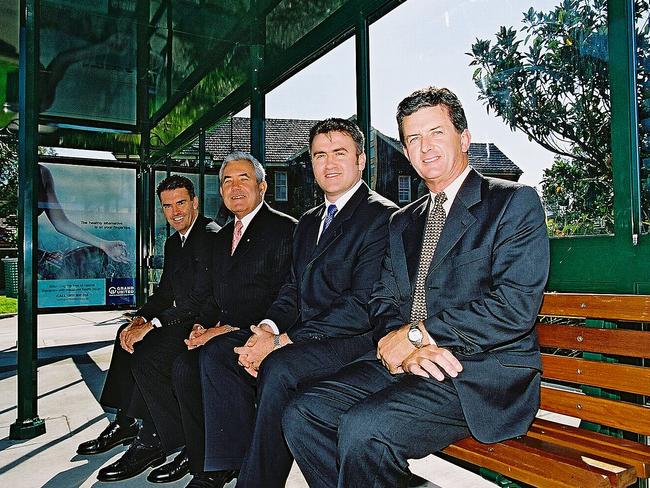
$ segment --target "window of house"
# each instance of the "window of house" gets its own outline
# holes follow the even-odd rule
[[[287,171],[276,171],[274,176],[275,188],[275,201],[288,201],[288,186]]]
[[[411,202],[411,189],[410,176],[406,175],[400,175],[398,179],[398,193],[399,203]]]

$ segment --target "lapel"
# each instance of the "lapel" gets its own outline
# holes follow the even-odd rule
[[[414,208],[411,214],[409,223],[405,228],[402,234],[402,240],[405,252],[406,264],[408,268],[408,276],[410,281],[415,281],[419,262],[423,236],[427,218],[431,203],[430,193],[427,193],[420,203]]]
[[[450,251],[461,238],[467,230],[476,220],[476,217],[468,210],[474,205],[481,201],[481,188],[482,178],[476,171],[472,169],[461,186],[451,207],[447,217],[428,272],[429,275],[438,267]]]
[[[312,262],[325,252],[331,245],[339,239],[343,232],[343,227],[354,214],[360,203],[367,200],[369,193],[369,189],[365,183],[363,183],[352,196],[345,205],[335,216],[326,230],[322,233],[318,242],[310,258],[310,262]],[[315,242],[322,217],[326,207],[323,203],[321,211],[317,212],[318,218],[316,224],[316,233],[314,237]]]

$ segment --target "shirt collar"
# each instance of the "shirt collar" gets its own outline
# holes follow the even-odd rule
[[[447,215],[459,190],[472,168],[468,165],[461,174],[457,176],[455,180],[454,180],[443,190],[447,198],[443,206]],[[437,194],[433,192],[430,192],[431,201],[433,202]],[[433,205],[430,207],[433,208]]]
[[[262,206],[264,202],[264,200],[262,200],[255,209],[246,215],[241,219],[236,218],[235,216],[235,224],[239,219],[242,223],[242,234],[246,229],[257,213],[258,213]]]
[[[185,234],[183,234],[179,232],[179,236],[181,239],[182,242],[183,238],[184,238],[186,241],[192,229],[198,218],[198,213],[197,213],[192,223]]]
[[[325,209],[327,209],[330,205],[334,204],[337,208],[337,212],[340,212],[353,195],[360,187],[362,185],[363,181],[360,179],[356,184],[338,198],[335,202],[330,202],[325,196]],[[327,216],[327,211],[323,212],[322,220]]]

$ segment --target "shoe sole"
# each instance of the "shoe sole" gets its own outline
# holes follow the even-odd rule
[[[100,454],[108,451],[120,445],[126,446],[130,445],[136,436],[135,435],[132,437],[125,438],[122,440],[114,443],[107,446],[103,449],[99,450],[87,451],[81,451],[77,450],[76,453],[79,455],[87,455],[85,456],[91,455]]]
[[[183,472],[181,476],[177,475],[175,477],[171,477],[164,480],[160,480],[152,478],[151,479],[149,475],[147,478],[147,481],[152,483],[161,484],[174,482],[179,480],[186,476],[189,472],[189,468]]]
[[[156,467],[162,464],[166,461],[166,457],[162,457],[153,460],[144,466],[139,470],[128,475],[130,476],[118,477],[111,478],[109,479],[107,478],[101,479],[98,475],[97,480],[103,482],[112,482],[121,481],[133,478],[137,476],[145,471],[151,467]]]

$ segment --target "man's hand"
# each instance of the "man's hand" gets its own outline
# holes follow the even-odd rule
[[[380,339],[378,344],[377,353],[377,359],[381,360],[385,367],[393,374],[403,373],[402,364],[407,357],[417,349],[408,339],[408,332],[410,324],[405,325],[391,332]],[[423,333],[423,345],[429,344],[428,333],[421,324],[420,328]]]
[[[273,351],[275,347],[274,340],[275,335],[267,324],[262,324],[258,326],[254,325],[250,326],[253,334],[243,346],[234,348],[234,352],[239,355],[239,362],[252,377],[257,377],[257,372],[262,362],[269,353]],[[287,344],[288,338],[280,343],[283,345]]]
[[[203,345],[214,337],[239,329],[228,325],[222,325],[213,327],[206,329],[200,324],[195,324],[188,338],[184,340],[184,341],[187,346],[188,350],[190,350]]]
[[[132,354],[134,351],[133,347],[135,343],[141,341],[148,332],[155,327],[149,322],[145,322],[142,317],[136,317],[130,324],[121,331],[120,336],[120,346],[126,351]]]
[[[445,377],[445,372],[452,377],[456,377],[463,369],[462,365],[454,355],[449,350],[439,347],[433,343],[416,350],[409,355],[403,362],[401,366],[404,372],[424,377],[433,377],[439,381],[443,381]]]

